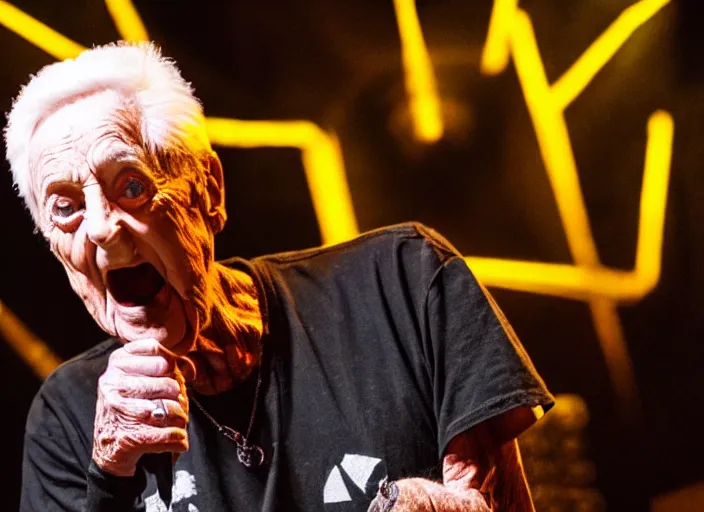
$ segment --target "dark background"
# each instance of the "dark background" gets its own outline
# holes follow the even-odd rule
[[[397,113],[406,103],[396,20],[391,0],[332,1],[327,0],[166,2],[135,1],[150,35],[176,61],[204,103],[206,115],[244,119],[309,119],[339,136],[361,231],[407,220],[424,221],[444,234],[466,255],[572,263],[525,103],[512,64],[503,74],[490,78],[479,75],[479,62],[492,6],[489,0],[418,1],[417,6],[443,98],[455,111],[447,137],[434,146],[414,145]],[[704,120],[704,38],[696,2],[671,2],[635,33],[566,112],[592,228],[603,264],[629,270],[634,261],[647,117],[658,108],[671,112],[675,122],[675,139],[663,251],[663,276],[656,290],[639,303],[619,308],[642,399],[643,415],[636,424],[622,425],[586,303],[502,290],[492,290],[554,393],[576,393],[586,400],[591,419],[587,431],[589,454],[597,469],[596,485],[613,511],[646,510],[650,498],[704,479],[702,430],[704,265],[704,175],[702,171]],[[229,223],[217,240],[217,256],[251,256],[318,245],[320,241],[299,152],[294,149],[217,149],[226,171]],[[0,299],[63,358],[72,357],[104,337],[71,291],[60,264],[50,254],[12,190],[8,164],[0,162],[0,214],[3,264],[0,270]],[[527,0],[520,3],[531,15],[549,79],[555,81],[632,0]],[[30,403],[41,382],[7,345],[0,342],[0,379],[4,447],[0,470],[7,510],[18,508],[23,423]],[[84,46],[120,39],[103,1],[48,2],[16,0],[14,4]],[[55,59],[0,25],[0,109],[6,112],[27,76]]]

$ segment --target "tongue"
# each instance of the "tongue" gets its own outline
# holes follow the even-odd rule
[[[144,263],[135,267],[123,268],[109,271],[107,277],[109,290],[114,299],[123,306],[140,306],[149,304],[163,286],[164,280],[154,266],[148,263]]]

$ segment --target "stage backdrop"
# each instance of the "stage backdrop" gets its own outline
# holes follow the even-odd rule
[[[209,131],[225,168],[229,222],[217,241],[217,256],[251,256],[341,241],[367,230],[407,220],[423,221],[450,238],[498,300],[553,392],[563,395],[564,407],[539,433],[523,442],[542,508],[575,488],[590,489],[591,510],[644,510],[652,498],[703,479],[700,422],[702,401],[704,237],[703,114],[704,102],[703,42],[695,2],[656,0],[563,1],[545,0],[348,1],[290,0],[276,2],[48,1],[0,1],[0,108],[5,112],[31,73],[58,59],[71,58],[84,48],[121,39],[152,39],[175,59],[205,105]],[[105,338],[83,308],[14,193],[6,162],[1,162],[0,189],[3,264],[0,273],[0,362],[5,448],[1,463],[5,505],[15,510],[19,494],[23,426],[29,405],[47,370]],[[556,470],[561,456],[570,459],[569,470]]]

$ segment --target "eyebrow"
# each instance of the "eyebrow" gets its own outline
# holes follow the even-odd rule
[[[119,164],[125,164],[138,170],[144,172],[146,167],[143,156],[138,148],[129,146],[120,148],[102,155],[97,159],[89,161],[92,172],[100,182],[112,185],[124,169],[124,165]]]
[[[122,148],[100,156],[99,158],[91,161],[91,165],[92,173],[98,177],[108,179],[99,179],[99,181],[112,182],[121,173],[122,169],[117,169],[112,173],[106,176],[104,175],[105,170],[115,164],[125,163],[133,166],[139,170],[143,170],[144,163],[138,152],[136,152],[131,148]],[[39,201],[42,205],[50,195],[59,188],[66,186],[75,186],[78,184],[72,179],[73,173],[73,169],[66,169],[58,166],[42,176],[39,189],[40,193]]]
[[[97,159],[91,161],[91,167],[96,173],[114,163],[121,163],[125,162],[143,164],[142,159],[138,153],[131,149],[122,148],[106,154]]]

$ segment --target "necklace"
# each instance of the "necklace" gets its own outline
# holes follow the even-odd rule
[[[254,398],[252,409],[247,430],[245,435],[225,425],[220,423],[212,417],[193,395],[189,393],[190,399],[223,436],[235,443],[237,456],[239,462],[248,468],[263,466],[265,459],[264,450],[258,445],[250,443],[249,439],[254,422],[256,414],[259,394],[262,381],[262,370],[263,362],[260,358],[257,381],[255,389]]]

